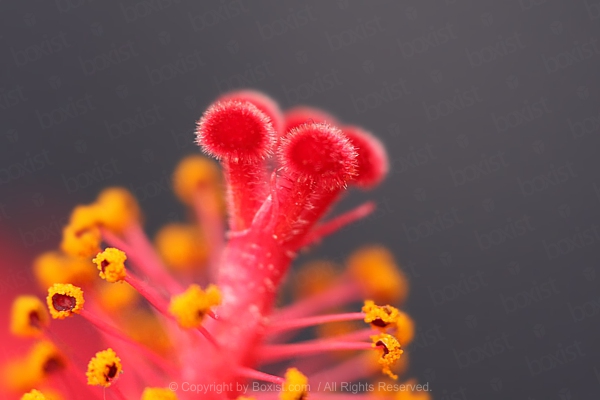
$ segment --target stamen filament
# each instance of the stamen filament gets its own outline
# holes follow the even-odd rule
[[[169,316],[168,308],[168,304],[155,293],[143,282],[139,278],[132,274],[128,271],[124,280],[129,284],[136,290],[155,308],[165,316]]]
[[[239,376],[251,379],[268,382],[276,384],[281,385],[285,382],[285,379],[277,376],[269,374],[250,368],[241,367],[235,371]]]
[[[136,261],[136,264],[144,273],[157,282],[161,282],[170,293],[177,293],[183,291],[183,287],[165,269],[159,256],[143,230],[139,224],[133,223],[124,233],[125,238],[129,246],[129,251],[123,249],[132,259]]]
[[[80,314],[84,318],[98,329],[108,334],[133,346],[160,367],[168,372],[175,371],[177,367],[169,361],[127,336],[123,333],[86,309],[83,309]]]
[[[318,340],[314,341],[309,341],[301,343],[280,345],[268,345],[261,347],[258,352],[260,361],[267,362],[275,361],[296,356],[303,356],[317,354],[328,351],[357,350],[373,350],[372,344],[364,342],[345,342],[326,340]]]
[[[352,301],[360,299],[362,297],[359,285],[353,282],[344,281],[332,287],[328,290],[298,301],[292,305],[282,308],[274,314],[272,321],[280,320],[284,319],[301,317],[346,304]]]
[[[324,315],[295,319],[279,321],[273,324],[268,327],[269,334],[284,331],[298,329],[332,322],[343,321],[361,320],[365,318],[365,314],[361,312],[354,313],[347,313]]]

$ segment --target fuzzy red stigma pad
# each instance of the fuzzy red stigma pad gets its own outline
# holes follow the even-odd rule
[[[351,183],[361,188],[368,189],[375,187],[384,179],[388,172],[389,166],[387,155],[383,144],[375,137],[361,128],[354,126],[345,126],[341,129],[356,149],[358,154],[357,161],[357,175]]]
[[[284,115],[284,132],[288,132],[293,129],[298,127],[306,123],[327,123],[334,126],[339,126],[339,123],[335,117],[321,110],[314,108],[303,106],[298,106],[286,111]]]
[[[262,160],[268,157],[271,153],[276,140],[276,134],[271,123],[270,118],[251,103],[234,100],[217,102],[210,106],[198,123],[197,130],[197,142],[203,149],[207,153],[218,159],[226,159],[234,161],[241,160],[253,162]]]
[[[311,181],[321,188],[337,189],[343,187],[355,176],[357,165],[356,159],[357,155],[355,148],[344,134],[339,129],[324,123],[308,123],[293,129],[283,138],[279,147],[279,162],[284,172],[300,181]]]
[[[272,99],[266,95],[257,91],[247,89],[245,90],[239,90],[226,93],[217,99],[217,101],[225,101],[229,100],[245,102],[249,102],[255,106],[267,116],[269,117],[275,131],[279,135],[283,134],[284,123],[283,120],[283,115],[278,104]]]

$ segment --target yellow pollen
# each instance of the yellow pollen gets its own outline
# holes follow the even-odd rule
[[[286,372],[285,377],[285,381],[280,392],[279,397],[280,400],[304,400],[308,398],[308,391],[309,387],[307,377],[303,374],[296,368],[289,368]]]
[[[235,399],[237,400],[256,400],[256,398],[254,397],[240,396]]]
[[[352,254],[348,260],[348,265],[349,271],[355,280],[363,289],[365,296],[371,298],[380,303],[394,303],[403,302],[408,294],[408,283],[406,278],[396,264],[391,253],[386,248],[375,246],[371,246],[358,250]]]
[[[27,357],[26,363],[28,366],[28,372],[35,376],[43,377],[54,372],[64,368],[66,365],[66,361],[64,357],[52,342],[45,340],[35,343]]]
[[[103,190],[99,195],[96,202],[99,209],[98,217],[100,225],[117,234],[121,233],[141,219],[141,212],[137,201],[133,195],[126,189],[118,187],[112,187]]]
[[[192,283],[186,291],[178,295],[172,297],[169,307],[169,311],[176,319],[181,327],[186,328],[196,328],[200,326],[206,314],[210,311],[211,307],[218,306],[221,302],[221,293],[217,286],[213,285],[209,285],[205,291],[198,285]]]
[[[86,257],[90,257],[99,251],[101,239],[100,231],[98,228],[100,210],[97,206],[93,205],[84,205],[75,207],[70,217],[69,224],[63,230],[63,234],[61,244],[61,249],[66,253],[73,256]]]
[[[124,280],[126,276],[126,271],[124,262],[127,258],[126,254],[121,250],[114,248],[106,248],[105,250],[97,254],[95,258],[92,260],[96,265],[100,272],[99,276],[108,282],[112,283]]]
[[[194,204],[194,198],[199,189],[205,188],[216,192],[214,194],[220,194],[220,172],[217,164],[207,158],[201,156],[193,155],[185,158],[177,165],[173,175],[173,181],[174,191],[178,198],[184,203],[190,205]]]
[[[174,392],[169,389],[163,388],[145,388],[141,396],[141,400],[178,400],[177,396]]]
[[[395,327],[399,318],[399,310],[396,308],[389,305],[381,306],[377,306],[372,300],[366,300],[362,309],[362,312],[366,314],[364,319],[365,323],[371,324],[373,328],[383,331],[390,327]]]
[[[47,303],[51,316],[55,319],[63,319],[70,316],[74,313],[79,313],[83,307],[84,301],[83,293],[82,289],[71,284],[55,284],[48,289]]]
[[[87,258],[74,257],[68,256],[57,251],[50,251],[42,254],[35,259],[33,264],[34,274],[40,287],[45,289],[56,283],[64,283],[69,282],[79,285],[83,285],[91,282],[96,276],[96,269],[92,262]]]
[[[122,370],[121,360],[111,348],[107,349],[96,353],[96,354],[89,362],[86,373],[88,385],[108,387],[117,379]]]
[[[100,231],[97,227],[93,227],[82,230],[77,230],[71,226],[66,226],[63,230],[60,247],[62,251],[69,255],[79,257],[91,257],[100,250],[101,235]]]
[[[10,330],[15,336],[30,337],[40,337],[44,329],[49,325],[50,319],[48,312],[43,302],[36,296],[18,296],[14,301],[11,310]]]
[[[34,389],[29,392],[25,394],[21,397],[21,400],[47,400],[46,396],[41,392],[37,390]]]
[[[397,379],[397,376],[391,371],[391,367],[394,366],[399,359],[403,351],[400,344],[396,338],[388,334],[381,334],[377,335],[371,336],[374,348],[382,348],[382,353],[379,359],[379,363],[382,368],[382,372],[393,379]]]
[[[190,224],[172,223],[161,228],[157,234],[155,241],[157,249],[162,258],[166,264],[176,270],[183,271],[188,271],[204,265],[208,259],[209,249],[205,239],[198,227]]]

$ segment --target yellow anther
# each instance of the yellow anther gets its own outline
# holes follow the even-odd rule
[[[172,297],[169,307],[169,311],[176,319],[181,327],[186,328],[196,328],[200,326],[206,314],[210,311],[211,307],[218,306],[221,302],[221,294],[219,289],[214,285],[209,285],[205,291],[198,285],[192,283],[186,291],[178,295]]]
[[[121,250],[114,248],[106,248],[105,250],[97,254],[95,258],[92,260],[96,265],[100,272],[99,276],[108,282],[112,283],[124,280],[126,276],[126,271],[124,262],[127,258],[126,254]]]
[[[61,242],[60,246],[62,251],[69,255],[79,257],[90,257],[97,253],[100,250],[101,236],[100,230],[95,226],[83,229],[77,229],[69,224],[63,229]]]
[[[76,206],[73,210],[70,216],[68,225],[71,226],[77,230],[83,230],[88,229],[95,226],[98,226],[100,218],[100,209],[94,202],[93,204],[83,205]]]
[[[194,198],[199,189],[208,188],[212,190],[217,189],[217,192],[220,191],[220,172],[216,163],[209,159],[198,155],[194,155],[184,158],[177,166],[173,175],[173,185],[174,191],[178,198],[184,203],[190,205],[194,204]]]
[[[413,320],[405,312],[399,311],[397,320],[396,321],[396,329],[395,336],[398,340],[402,346],[406,346],[411,343],[414,337],[415,331],[415,325]]]
[[[381,306],[377,306],[372,300],[366,300],[362,309],[362,312],[366,314],[364,319],[365,323],[371,324],[371,327],[384,331],[388,328],[396,326],[400,315],[398,309],[389,305]]]
[[[41,288],[47,288],[56,283],[64,283],[69,282],[78,285],[83,285],[88,283],[96,278],[96,271],[95,267],[89,258],[71,257],[56,251],[51,251],[42,254],[36,258],[33,264],[34,274]]]
[[[178,400],[177,396],[172,390],[164,388],[145,388],[141,396],[141,400]]]
[[[135,306],[140,297],[138,292],[129,285],[121,284],[115,285],[102,281],[98,281],[96,288],[97,289],[96,298],[100,306],[105,310],[110,313],[117,311],[122,312],[125,308],[130,308]]]
[[[66,361],[64,357],[52,342],[44,340],[36,343],[32,348],[27,358],[26,364],[28,365],[28,373],[30,373],[34,376],[38,376],[43,377],[66,367]]]
[[[108,387],[117,379],[122,370],[121,360],[111,348],[107,349],[96,353],[96,354],[89,362],[86,373],[88,385]]]
[[[10,328],[12,333],[17,336],[32,337],[37,337],[41,335],[43,331],[49,324],[50,318],[47,309],[44,304],[38,297],[25,295],[16,298],[13,303],[11,311],[11,319]]]
[[[308,263],[301,268],[295,278],[294,287],[295,297],[300,299],[312,296],[330,289],[333,284],[339,279],[339,274],[338,269],[334,263],[323,260],[319,260]]]
[[[240,396],[235,399],[237,400],[256,400],[256,398],[254,397],[242,396]]]
[[[157,234],[155,241],[157,249],[162,258],[168,266],[180,271],[193,269],[206,263],[209,253],[209,249],[205,239],[198,227],[190,224],[172,223],[161,228]]]
[[[63,319],[70,316],[74,313],[79,313],[83,306],[84,302],[83,291],[78,287],[71,284],[55,284],[48,289],[47,303],[51,316],[56,319]]]
[[[308,381],[307,377],[303,374],[296,368],[288,368],[285,374],[285,380],[279,395],[279,400],[304,400],[308,398],[308,394],[309,388]]]
[[[400,344],[396,338],[388,334],[378,334],[380,335],[371,336],[374,348],[380,348],[382,351],[381,355],[378,361],[382,368],[382,372],[393,379],[397,379],[397,375],[392,372],[391,367],[397,363],[403,351]]]
[[[29,392],[25,394],[21,397],[21,400],[47,400],[47,397],[41,392],[37,390],[34,389]]]
[[[365,297],[371,298],[380,303],[393,303],[402,302],[406,297],[408,293],[408,283],[406,278],[394,261],[393,257],[389,251],[382,247],[374,246],[361,249],[353,253],[348,260],[348,265],[349,271],[356,281],[363,289]]]
[[[101,240],[100,230],[98,230],[100,210],[96,204],[76,206],[70,216],[69,223],[63,230],[63,234],[61,244],[61,249],[66,253],[73,256],[86,257],[90,257],[99,251],[99,247]]]
[[[100,193],[97,199],[96,204],[99,210],[98,216],[100,225],[115,233],[120,234],[134,223],[138,222],[141,217],[140,209],[136,199],[127,189],[119,187],[112,187],[104,190]]]

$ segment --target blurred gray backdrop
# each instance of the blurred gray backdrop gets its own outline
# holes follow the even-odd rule
[[[103,186],[123,185],[135,192],[145,211],[150,232],[167,221],[184,219],[185,213],[170,191],[170,173],[182,155],[199,151],[192,143],[194,124],[210,101],[223,91],[244,87],[261,89],[288,107],[303,103],[325,108],[347,122],[361,125],[378,134],[388,147],[392,170],[384,186],[370,193],[353,193],[341,204],[340,211],[371,197],[379,203],[379,211],[356,226],[345,229],[309,254],[341,260],[354,248],[364,243],[381,242],[392,248],[410,278],[412,291],[407,307],[419,326],[415,343],[409,347],[411,374],[432,387],[434,398],[442,400],[514,399],[561,400],[600,398],[600,299],[598,269],[600,234],[600,181],[598,156],[600,125],[600,0],[566,0],[278,1],[248,1],[137,0],[104,2],[95,0],[3,0],[0,5],[0,223],[17,238],[23,252],[33,253],[56,246],[61,226],[73,205],[92,200]],[[11,276],[27,266],[15,266],[3,275],[0,291],[13,284]]]

